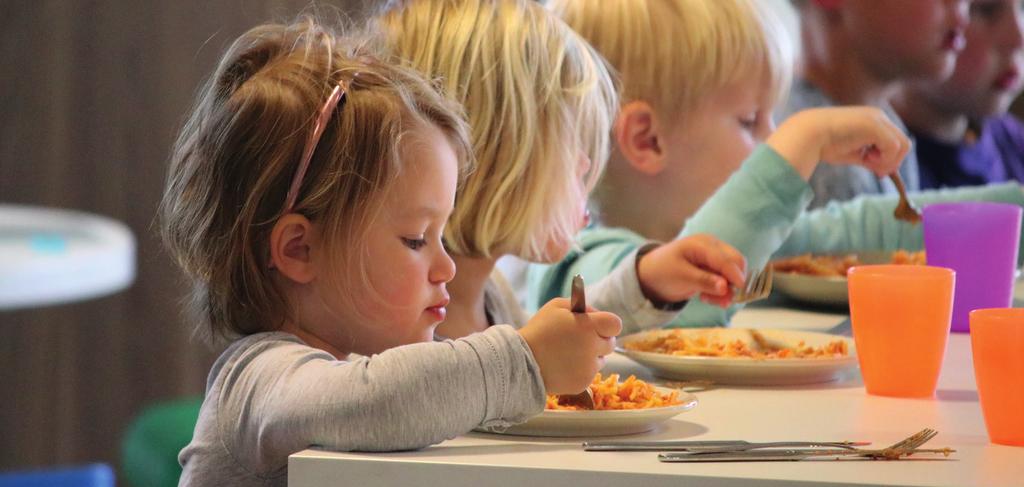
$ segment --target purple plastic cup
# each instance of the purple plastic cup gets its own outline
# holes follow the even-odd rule
[[[980,202],[959,202],[927,205],[923,212],[924,241],[928,265],[952,268],[956,273],[956,278],[951,327],[952,332],[969,332],[969,311],[985,308],[1006,308],[1011,306],[1021,228],[1022,208],[1011,204]]]

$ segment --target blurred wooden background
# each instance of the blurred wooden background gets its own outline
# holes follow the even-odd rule
[[[129,420],[151,402],[202,393],[207,372],[217,351],[190,339],[191,326],[182,320],[177,302],[183,294],[181,277],[162,250],[152,224],[162,189],[170,146],[196,90],[228,43],[247,28],[267,20],[289,20],[310,4],[308,0],[178,0],[171,2],[120,0],[73,1],[61,0],[14,0],[0,3],[0,198],[2,202],[73,208],[109,216],[129,224],[138,241],[137,279],[129,290],[104,299],[34,310],[0,313],[0,471],[17,468],[102,461],[117,466],[120,439]],[[365,17],[365,0],[334,0],[334,4],[354,18]]]
[[[96,461],[117,465],[119,445],[125,426],[143,407],[156,401],[200,393],[216,351],[190,340],[190,325],[180,319],[178,300],[183,294],[180,276],[162,250],[152,228],[171,142],[198,86],[228,42],[250,26],[269,19],[288,20],[309,3],[303,0],[178,0],[173,2],[30,0],[3,1],[0,24],[0,201],[80,209],[106,215],[128,223],[138,239],[138,278],[130,290],[103,299],[30,311],[0,313],[0,470]],[[355,18],[362,18],[372,0],[336,0],[335,4]],[[1017,111],[1024,115],[1024,103],[1018,102]]]

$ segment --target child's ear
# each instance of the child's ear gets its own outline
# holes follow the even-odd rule
[[[270,238],[270,258],[271,266],[284,276],[300,284],[306,284],[312,281],[316,276],[316,268],[312,261],[312,250],[316,237],[313,226],[309,220],[300,214],[290,213],[281,217],[274,225]]]
[[[623,156],[634,169],[646,175],[657,175],[665,168],[665,156],[659,141],[659,127],[652,108],[648,103],[641,101],[633,101],[623,106],[619,114],[614,128],[616,143]]]

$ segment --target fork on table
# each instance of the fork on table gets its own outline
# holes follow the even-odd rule
[[[925,429],[884,449],[834,448],[820,448],[769,450],[744,449],[738,448],[734,445],[720,448],[710,448],[684,453],[665,453],[659,455],[659,461],[666,462],[726,462],[749,461],[796,461],[814,457],[857,457],[876,460],[880,459],[895,460],[918,453],[940,453],[947,456],[956,451],[949,448],[935,449],[922,449],[918,448],[938,434],[936,430]]]

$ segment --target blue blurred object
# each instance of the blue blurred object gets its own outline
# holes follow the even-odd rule
[[[62,235],[54,233],[38,233],[31,235],[29,242],[30,247],[35,251],[42,254],[58,254],[63,253],[67,250],[68,242]]]
[[[91,464],[86,466],[64,467],[46,470],[40,470],[0,473],[0,487],[115,487],[115,476],[113,471],[107,464]]]

